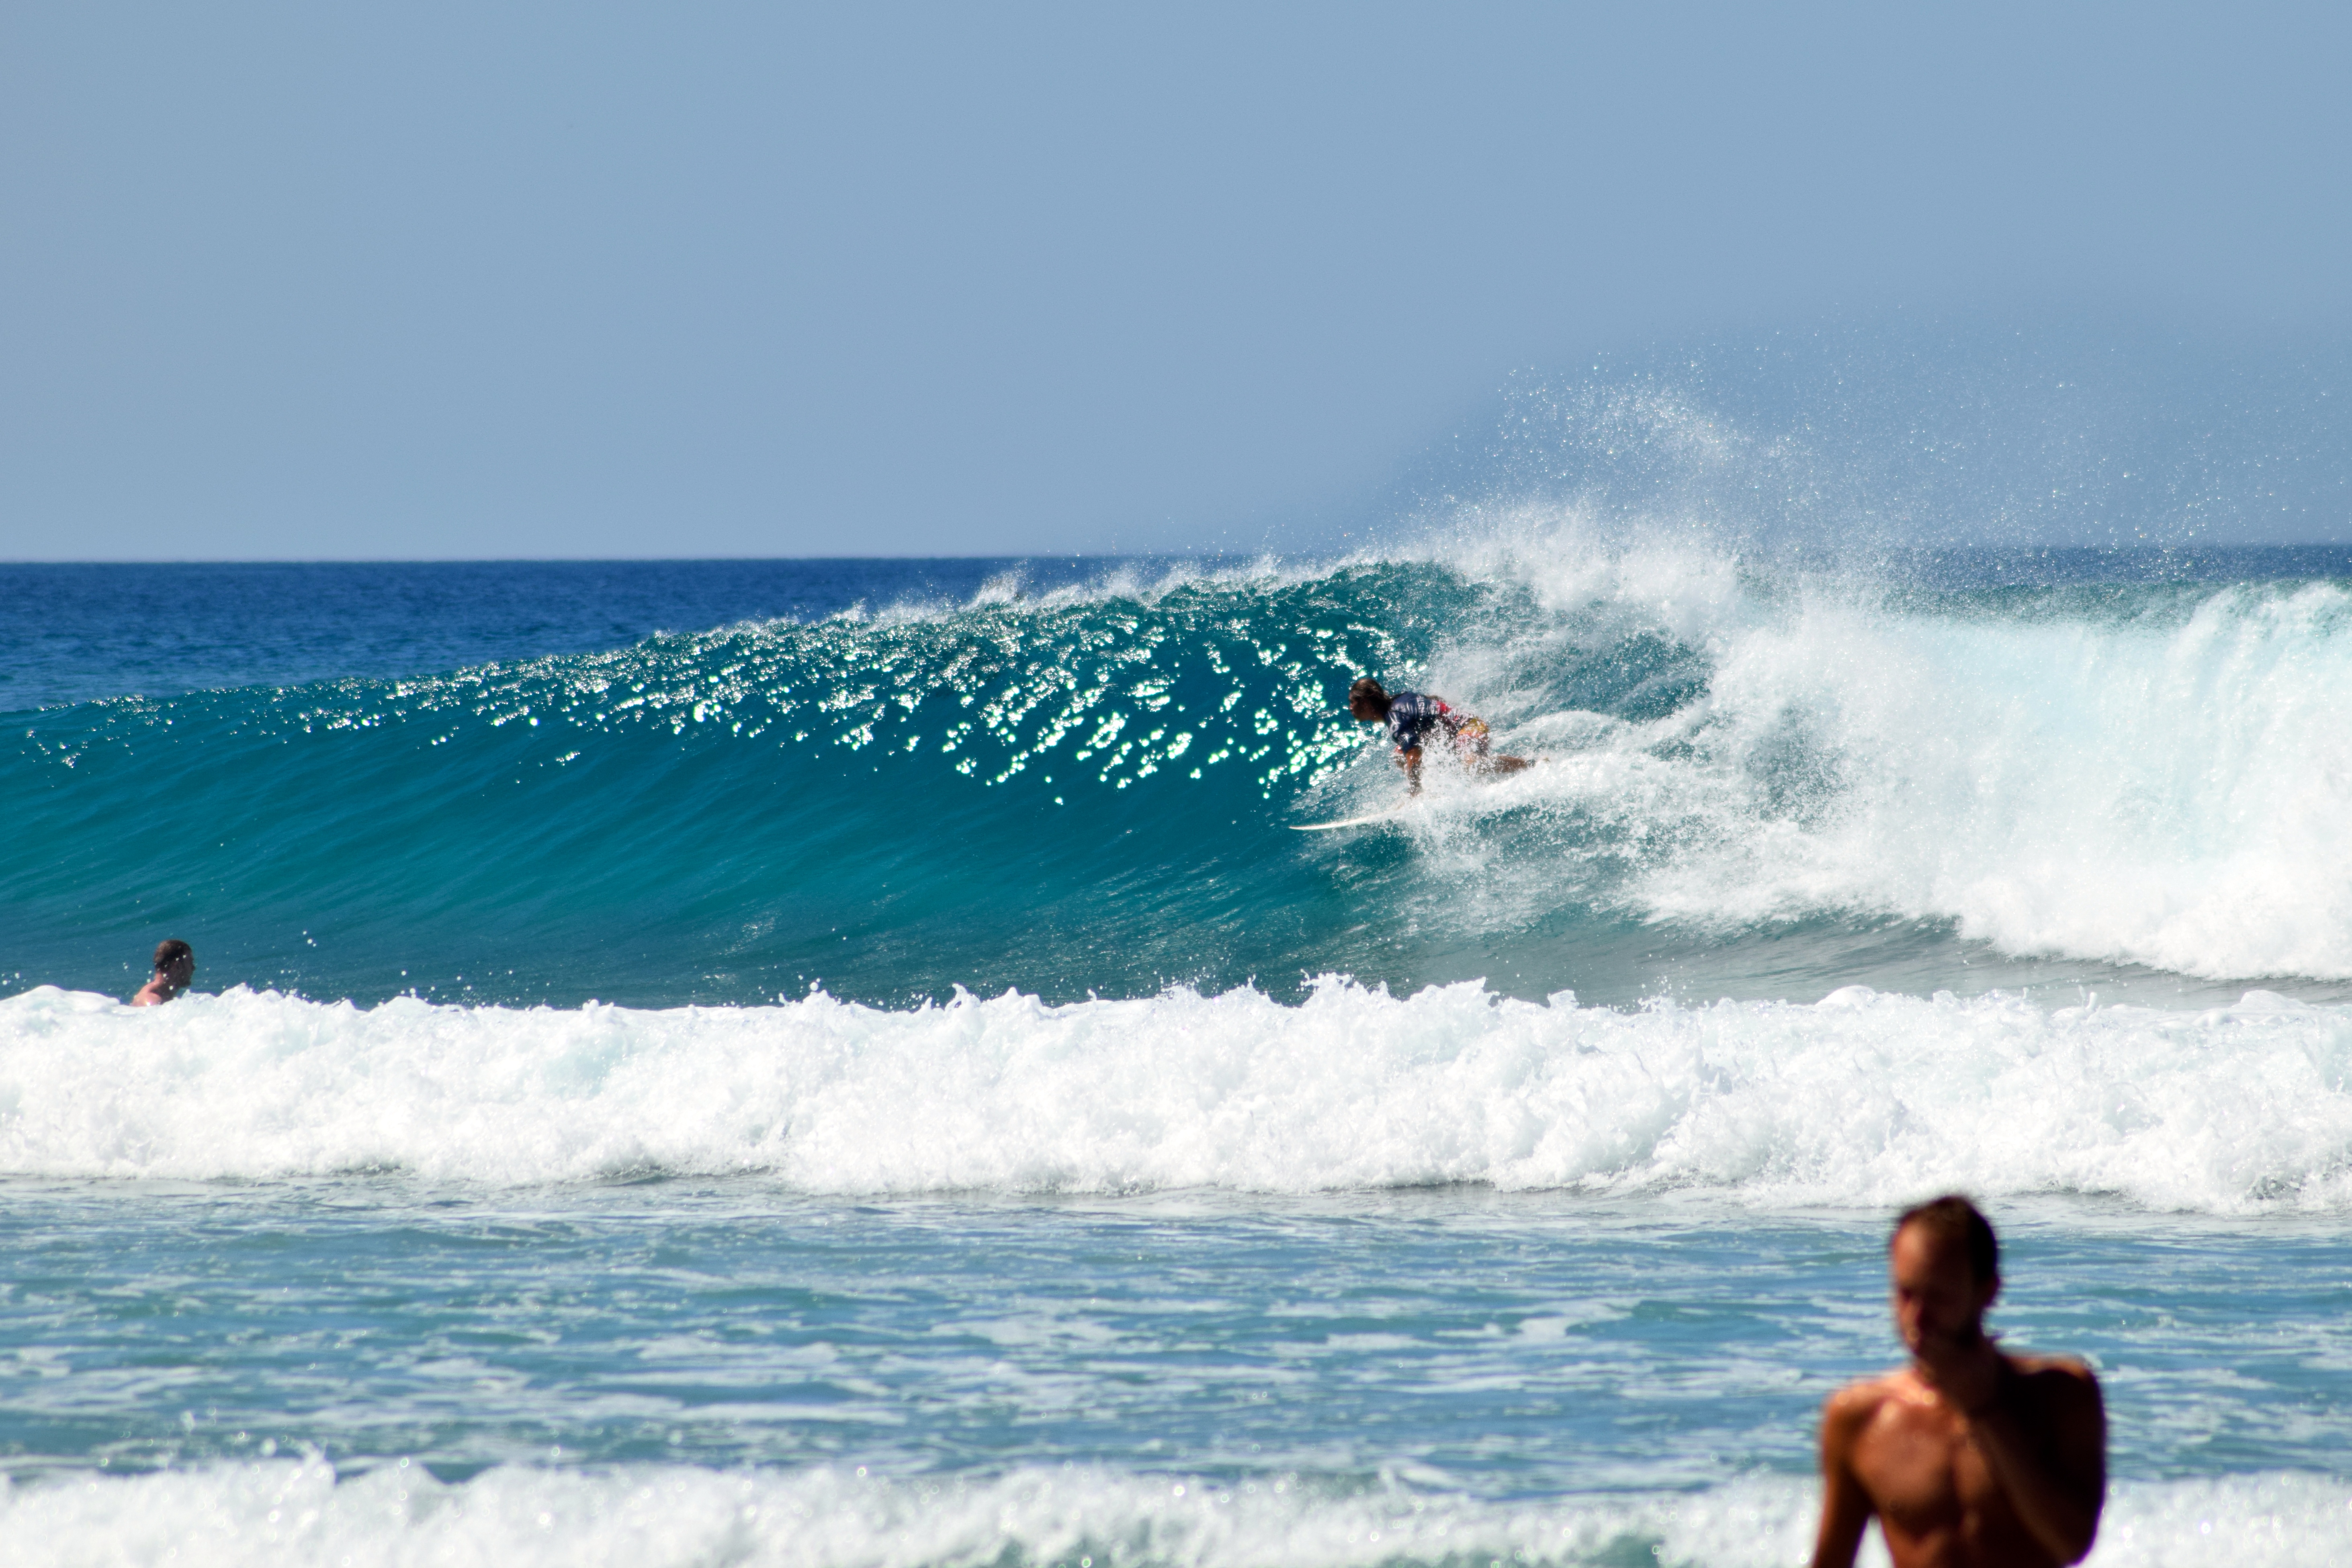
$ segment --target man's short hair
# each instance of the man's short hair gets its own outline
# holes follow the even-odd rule
[[[1909,1207],[1898,1216],[1889,1238],[1889,1247],[1905,1228],[1916,1223],[1939,1242],[1964,1244],[1974,1278],[1980,1283],[1999,1278],[1999,1243],[1990,1222],[1969,1199],[1960,1194],[1947,1194]]]
[[[1376,708],[1385,710],[1391,703],[1391,698],[1381,684],[1374,678],[1365,677],[1355,681],[1349,690],[1349,705],[1351,709],[1359,700],[1369,700]]]
[[[185,984],[184,976],[192,974],[194,967],[193,950],[187,942],[179,939],[166,939],[158,945],[153,956],[153,968],[157,973],[168,974],[178,984]]]

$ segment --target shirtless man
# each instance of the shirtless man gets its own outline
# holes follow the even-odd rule
[[[1998,1245],[1989,1223],[1968,1199],[1948,1195],[1913,1208],[1899,1217],[1889,1246],[1895,1317],[1913,1362],[1906,1368],[1843,1388],[1824,1406],[1821,1441],[1824,1497],[1813,1568],[1851,1568],[1869,1520],[1878,1518],[1895,1568],[2033,1568],[2078,1563],[2091,1549],[2104,1500],[2105,1426],[2096,1378],[2075,1359],[2007,1354],[1983,1332],[1981,1319],[1999,1290]]]
[[[1368,677],[1355,681],[1349,691],[1349,712],[1360,722],[1385,724],[1394,748],[1397,763],[1407,774],[1410,794],[1420,794],[1423,742],[1435,733],[1451,742],[1464,763],[1476,771],[1508,773],[1529,766],[1527,758],[1489,754],[1488,727],[1474,715],[1457,713],[1440,698],[1411,691],[1388,692],[1377,680]]]
[[[130,1005],[142,1007],[161,1005],[175,999],[186,990],[192,982],[194,964],[192,949],[186,942],[176,939],[168,939],[159,944],[153,958],[153,977],[131,999]]]

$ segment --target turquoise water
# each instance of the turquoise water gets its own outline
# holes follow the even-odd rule
[[[2095,1563],[2331,1563],[2347,1540],[2352,1200],[2350,554],[1937,555],[1849,567],[1527,530],[1351,562],[722,563],[627,567],[6,568],[9,835],[0,841],[0,1555],[30,1562],[1771,1563],[1801,1560],[1811,1532],[1812,1412],[1838,1381],[1893,1361],[1879,1252],[1892,1206],[1948,1186],[1981,1194],[2011,1247],[2000,1326],[2014,1343],[2089,1356],[2110,1398],[2116,1496]],[[1540,767],[1490,786],[1439,768],[1417,815],[1365,833],[1289,831],[1396,798],[1395,773],[1338,708],[1364,669],[1470,706]],[[195,943],[199,994],[158,1013],[119,1006],[160,935]]]
[[[2342,611],[2332,580],[2013,584],[2027,560],[1950,561],[1895,588],[1675,551],[1611,560],[1538,541],[1436,560],[1201,570],[1139,563],[1080,581],[1007,563],[783,571],[729,564],[575,582],[585,568],[452,568],[471,591],[426,595],[414,568],[333,568],[315,589],[253,567],[228,595],[198,579],[165,600],[91,593],[79,633],[33,641],[24,693],[131,692],[20,713],[0,774],[20,829],[0,845],[5,984],[121,988],[160,923],[198,944],[209,980],[371,1002],[399,994],[500,1003],[752,1004],[809,991],[886,1004],[1013,988],[1051,1000],[1253,984],[1287,999],[1325,973],[1401,987],[1478,978],[1512,995],[1816,994],[1858,981],[1918,991],[2082,982],[2231,1000],[2247,975],[2332,986],[2352,976],[2352,918],[2305,922],[2343,852],[2262,832],[2333,763],[2282,731],[2334,719]],[[1340,704],[1363,669],[1462,695],[1548,768],[1489,790],[1442,774],[1419,829],[1304,840],[1287,830],[1393,797],[1393,780]],[[21,568],[20,616],[51,626],[58,578],[90,569]],[[674,620],[682,625],[603,649],[520,655]],[[2199,907],[2138,913],[2153,877]],[[169,637],[149,628],[186,601],[203,625]],[[178,670],[230,684],[176,693],[156,683]],[[2323,562],[2254,554],[2237,566],[2307,569]],[[2260,931],[2209,913],[2243,900]],[[260,631],[236,666],[236,621]],[[499,658],[435,671],[459,650]]]

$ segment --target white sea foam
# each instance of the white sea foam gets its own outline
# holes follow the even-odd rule
[[[1010,608],[1055,613],[1079,606],[1121,602],[1150,605],[1182,589],[1202,587],[1259,590],[1321,580],[1333,568],[1333,561],[1261,554],[1209,562],[1186,557],[1134,561],[1111,558],[1095,574],[1079,581],[1039,586],[1025,565],[1016,564],[987,579],[968,596],[902,597],[875,610],[859,605],[832,618],[853,624],[904,625],[953,618],[971,612]]]
[[[1203,1564],[1220,1568],[1500,1562],[1527,1565],[1647,1562],[1735,1568],[1800,1562],[1809,1547],[1817,1494],[1810,1482],[1766,1477],[1700,1493],[1602,1496],[1500,1503],[1391,1484],[1349,1492],[1287,1478],[1237,1483],[1081,1468],[1026,1469],[987,1480],[888,1481],[842,1470],[721,1473],[677,1466],[590,1472],[508,1467],[446,1486],[414,1467],[384,1467],[347,1481],[317,1460],[246,1463],[131,1478],[60,1477],[0,1490],[0,1559],[27,1565],[170,1562],[190,1568],[253,1564],[619,1564],[782,1563],[887,1568],[1024,1562],[1127,1567]],[[2352,1482],[2302,1473],[2117,1485],[2090,1563],[2094,1568],[2319,1568],[2352,1553]],[[1886,1560],[1874,1531],[1862,1560],[1876,1568]]]
[[[1554,764],[1517,790],[1610,831],[1569,836],[1566,859],[1633,853],[1636,867],[1611,895],[1642,916],[1727,929],[1837,910],[1947,920],[2011,952],[2127,961],[2208,977],[2352,977],[2352,595],[2335,584],[2231,585],[2021,612],[2013,606],[1927,607],[1849,580],[1754,570],[1686,530],[1633,548],[1612,548],[1579,523],[1521,519],[1449,547],[1458,571],[1528,591],[1551,618],[1444,651],[1428,683],[1506,722],[1512,745],[1552,752]],[[1542,681],[1574,654],[1648,631],[1699,652],[1708,670],[1706,695],[1654,722],[1616,722],[1549,706]],[[1560,873],[1538,858],[1516,868],[1525,903],[1545,904]]]
[[[1019,994],[897,1012],[812,998],[751,1009],[473,1009],[402,999],[368,1009],[239,990],[148,1011],[47,987],[0,1002],[0,1171],[121,1177],[272,1177],[382,1169],[498,1184],[591,1179],[634,1172],[757,1173],[814,1193],[1104,1192],[1201,1187],[1281,1193],[1454,1183],[1621,1194],[1696,1188],[1752,1204],[1883,1205],[1937,1191],[2110,1193],[2155,1208],[2216,1211],[2352,1205],[2352,1011],[2252,993],[2237,1006],[2198,1012],[1840,992],[1815,1005],[1738,1002],[1625,1012],[1500,999],[1470,983],[1400,998],[1332,980],[1294,1007],[1251,991],[1049,1005]]]

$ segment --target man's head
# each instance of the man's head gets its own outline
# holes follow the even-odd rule
[[[167,939],[160,943],[154,952],[153,966],[156,977],[163,981],[175,993],[185,990],[192,982],[194,964],[193,950],[186,942],[177,939]]]
[[[1988,1221],[1967,1197],[1948,1194],[1910,1208],[1899,1215],[1889,1241],[1890,1270],[1896,1325],[1906,1347],[1916,1357],[1928,1362],[1973,1347],[1981,1335],[1981,1319],[1999,1291],[1998,1242]]]
[[[1360,722],[1375,722],[1385,721],[1390,711],[1391,697],[1377,679],[1367,677],[1357,680],[1349,689],[1349,705],[1350,713]]]

